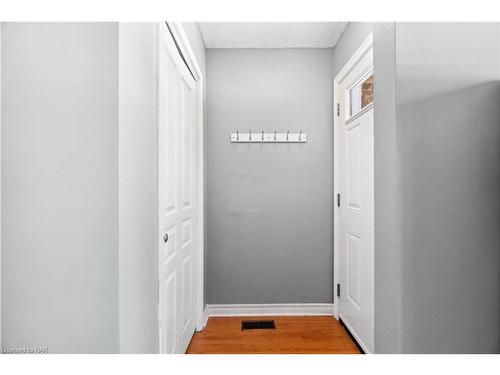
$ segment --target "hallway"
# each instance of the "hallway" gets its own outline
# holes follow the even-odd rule
[[[345,330],[335,318],[327,316],[280,316],[278,317],[217,317],[209,318],[207,325],[203,331],[195,333],[187,350],[187,354],[358,354],[359,351]],[[275,320],[276,329],[267,329],[241,330],[241,324],[242,320]]]
[[[166,22],[0,22],[0,173],[0,352],[89,353],[357,353],[396,354],[500,353],[500,23],[318,22],[176,22],[171,14],[158,13]],[[276,320],[272,330],[241,330],[242,316]]]

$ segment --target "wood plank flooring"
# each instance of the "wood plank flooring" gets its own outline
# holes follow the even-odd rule
[[[352,354],[359,353],[357,348],[345,330],[335,318],[324,316],[312,316],[294,317],[277,316],[275,317],[217,317],[209,318],[207,325],[203,331],[195,333],[187,350],[187,354],[266,354],[278,354],[325,353]],[[270,329],[241,330],[241,320],[268,320],[275,319],[276,329]]]

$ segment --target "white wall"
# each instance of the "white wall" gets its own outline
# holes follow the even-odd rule
[[[113,23],[2,23],[2,140],[2,345],[7,348],[28,347],[47,347],[50,353],[112,353],[118,351],[118,25]]]
[[[157,23],[120,23],[119,28],[119,239],[120,253],[119,260],[120,349],[120,353],[158,353],[158,283],[157,274],[158,266],[157,243],[157,107]]]
[[[157,23],[120,23],[119,30],[119,194],[120,286],[120,353],[158,353],[158,307],[157,198]],[[196,23],[188,23],[183,26],[201,70],[205,76],[205,49]]]
[[[99,352],[158,353],[157,220],[157,56],[157,23],[67,23],[23,24],[3,23],[2,28],[2,77],[9,77],[2,82],[2,246],[3,250],[2,277],[2,342],[5,347],[47,346],[50,353],[88,353]],[[196,24],[186,24],[186,32],[201,69],[205,74],[205,53],[202,39]]]

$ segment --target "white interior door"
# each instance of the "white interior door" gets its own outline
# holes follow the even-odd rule
[[[159,303],[160,353],[185,353],[195,329],[195,231],[195,145],[196,123],[196,91],[195,82],[178,52],[166,26],[160,24],[159,41],[158,145],[159,160],[158,167],[159,242]]]
[[[340,204],[338,208],[339,220],[339,300],[339,316],[366,352],[373,352],[374,342],[374,134],[373,83],[373,54],[371,46],[361,58],[345,69],[346,73],[338,83],[338,93],[339,107],[336,133],[339,137],[338,143],[339,151],[339,182]]]

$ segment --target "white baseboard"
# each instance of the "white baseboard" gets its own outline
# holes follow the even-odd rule
[[[214,304],[206,306],[205,313],[207,317],[251,316],[334,316],[334,311],[333,304],[325,303],[308,303],[302,304],[297,304]]]

